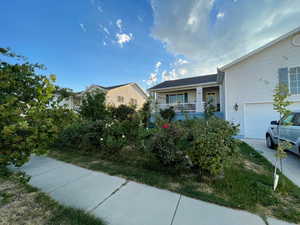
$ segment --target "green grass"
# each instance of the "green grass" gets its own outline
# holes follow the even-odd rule
[[[82,210],[64,206],[59,204],[58,202],[52,199],[46,194],[41,192],[36,188],[24,182],[22,175],[14,174],[7,171],[4,173],[0,173],[0,186],[5,182],[9,182],[14,185],[14,187],[5,189],[0,192],[0,208],[15,201],[23,201],[22,205],[23,209],[28,211],[30,215],[26,214],[26,219],[31,218],[41,217],[44,215],[48,215],[46,221],[42,225],[107,225],[107,223],[100,219]],[[21,218],[21,221],[19,220],[14,221],[13,224],[18,225],[24,224]],[[32,195],[35,196],[33,199],[27,197]],[[15,212],[11,211],[12,214],[6,215],[11,217],[11,216]],[[37,209],[41,209],[42,211],[37,212]],[[24,209],[24,207],[28,207],[28,209]]]
[[[226,167],[223,175],[213,179],[205,179],[200,182],[198,176],[189,172],[180,175],[175,173],[168,169],[161,168],[160,164],[150,157],[141,152],[133,151],[127,151],[122,153],[117,157],[109,158],[100,153],[94,153],[84,154],[77,152],[52,151],[49,156],[93,170],[105,172],[111,175],[123,177],[127,179],[176,192],[193,198],[202,200],[233,208],[246,210],[261,215],[262,217],[271,216],[284,220],[297,223],[300,223],[300,189],[284,176],[281,174],[278,188],[275,193],[272,189],[273,185],[273,167],[266,159],[245,143],[240,143],[238,154],[234,157],[231,165]]]

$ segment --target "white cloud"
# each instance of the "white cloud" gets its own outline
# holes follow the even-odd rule
[[[119,18],[116,22],[116,25],[119,29],[121,33],[122,30],[122,20],[120,19]]]
[[[171,69],[173,70],[167,71],[166,70],[162,72],[162,79],[163,81],[170,80],[178,79],[179,78],[178,74],[177,74],[175,69]]]
[[[160,61],[158,61],[155,66],[157,70],[158,69],[159,69],[162,64]]]
[[[103,27],[103,31],[107,34],[110,35],[110,34],[109,30],[105,27]]]
[[[107,42],[105,41],[103,41],[103,46],[107,46]]]
[[[83,32],[87,32],[87,29],[85,25],[81,23],[79,25],[81,29]]]
[[[133,35],[131,32],[129,35],[125,33],[119,34],[118,32],[116,35],[117,42],[122,48],[124,44],[129,42],[133,39]]]
[[[150,86],[154,85],[157,81],[157,73],[151,73],[148,80],[145,82]]]
[[[224,12],[220,12],[216,15],[217,19],[221,19],[224,18],[225,14]]]
[[[174,68],[177,75],[182,73],[183,68],[188,71],[188,76],[197,75],[214,72],[216,71],[217,66],[221,66],[235,59],[281,35],[290,31],[299,25],[300,17],[300,1],[290,0],[262,0],[240,1],[234,0],[224,3],[224,1],[204,1],[160,0],[150,0],[154,14],[154,24],[152,32],[154,38],[160,40],[167,46],[167,50],[175,55],[183,55],[190,63],[182,65],[178,68]],[[222,19],[222,23],[217,23],[216,18]],[[216,9],[220,13],[215,13]]]

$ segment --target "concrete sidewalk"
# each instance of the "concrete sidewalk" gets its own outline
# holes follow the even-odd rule
[[[288,152],[287,153],[287,157],[283,159],[283,174],[286,176],[297,185],[300,187],[300,161],[299,156],[295,155],[294,153]],[[266,147],[265,140],[261,139],[244,139],[243,141],[247,143],[266,158],[274,165],[276,160],[276,154],[275,156],[276,151],[268,148]]]
[[[29,163],[25,164],[20,170],[25,172],[32,177],[30,181],[31,185],[39,188],[61,203],[65,205],[83,209],[105,220],[111,225],[265,225],[265,222],[258,216],[245,211],[235,210],[186,197],[179,194],[164,190],[133,182],[117,177],[110,176],[106,174],[92,171],[46,157],[41,157],[33,156]],[[268,218],[269,225],[289,225],[287,223],[270,218]]]

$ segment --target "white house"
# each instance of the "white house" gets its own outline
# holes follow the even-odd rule
[[[288,85],[291,95],[290,99],[293,103],[290,109],[300,109],[300,27],[292,31],[236,60],[220,68],[217,74],[201,76],[170,81],[166,81],[149,89],[151,95],[155,97],[158,108],[162,109],[168,107],[173,106],[180,116],[181,111],[189,112],[191,115],[200,116],[203,114],[203,103],[211,99],[217,107],[217,109],[225,119],[240,125],[240,136],[248,138],[264,138],[271,120],[279,120],[279,116],[273,109],[273,99],[274,89],[279,82],[283,82]]]
[[[225,73],[224,79],[225,95],[225,119],[240,124],[240,135],[247,138],[264,138],[267,129],[271,120],[279,120],[279,115],[273,109],[273,100],[274,88],[279,82],[283,82],[288,85],[291,95],[290,99],[293,103],[290,109],[300,109],[300,27],[282,36],[262,47],[257,49],[225,66],[219,69]]]

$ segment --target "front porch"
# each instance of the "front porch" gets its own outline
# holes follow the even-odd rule
[[[155,103],[154,110],[155,112],[172,107],[177,114],[183,113],[187,113],[191,115],[199,115],[203,113],[205,108],[205,104],[209,103],[215,107],[215,112],[220,113],[223,111],[223,107],[221,103],[222,95],[221,90],[222,88],[219,84],[218,86],[214,86],[198,87],[190,89],[178,89],[165,90],[157,91],[151,94],[155,98]]]

